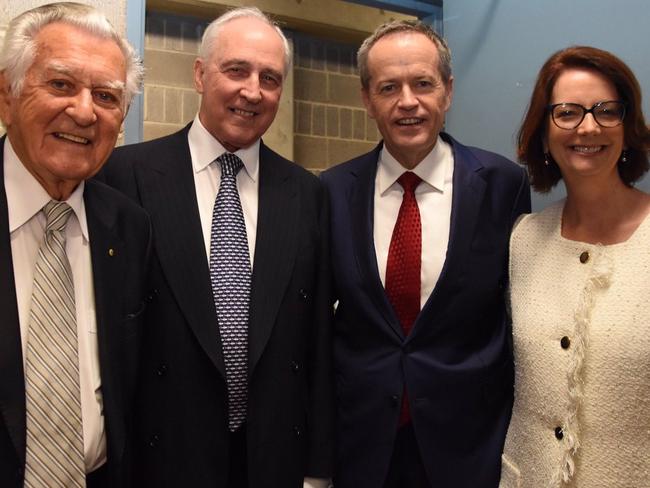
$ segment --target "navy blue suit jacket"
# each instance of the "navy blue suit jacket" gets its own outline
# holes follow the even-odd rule
[[[390,461],[404,388],[408,391],[413,425],[428,478],[435,488],[497,487],[500,471],[500,458],[513,402],[513,366],[504,296],[507,288],[508,245],[511,228],[518,215],[530,211],[530,193],[526,171],[499,155],[462,145],[445,134],[441,136],[454,148],[453,196],[448,250],[441,276],[418,317],[410,335],[406,338],[386,295],[379,276],[373,238],[374,183],[381,143],[375,150],[324,172],[321,177],[331,199],[331,249],[335,296],[339,301],[335,319],[334,356],[338,414],[337,422],[338,450],[335,483],[338,488],[382,488]]]

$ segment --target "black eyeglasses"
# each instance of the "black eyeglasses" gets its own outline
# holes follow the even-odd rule
[[[601,126],[607,128],[615,127],[619,125],[623,122],[626,111],[626,104],[622,101],[602,101],[595,104],[589,109],[579,104],[573,103],[561,103],[550,105],[547,107],[556,126],[562,129],[571,130],[577,128],[583,121],[587,113],[591,113],[597,123]]]

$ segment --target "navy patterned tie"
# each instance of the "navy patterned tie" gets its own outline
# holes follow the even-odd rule
[[[247,408],[248,333],[248,320],[251,280],[251,270],[245,222],[236,183],[237,174],[243,166],[241,159],[234,154],[225,153],[216,160],[221,165],[221,182],[214,206],[211,233],[210,260],[210,275],[225,363],[228,398],[228,427],[232,433],[245,421]]]

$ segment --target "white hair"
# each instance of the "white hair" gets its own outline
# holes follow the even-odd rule
[[[210,55],[215,40],[224,25],[233,20],[240,18],[252,17],[262,21],[274,29],[280,37],[283,44],[284,52],[284,74],[286,75],[291,67],[292,55],[290,44],[283,32],[277,24],[257,7],[240,7],[228,11],[210,23],[204,32],[199,50],[199,56],[202,60],[206,60]]]
[[[5,76],[10,85],[13,97],[19,96],[22,90],[26,74],[33,63],[36,52],[36,45],[35,38],[46,25],[57,22],[65,23],[82,29],[93,35],[101,38],[114,40],[119,47],[124,56],[126,63],[125,108],[129,105],[132,99],[141,90],[144,74],[144,69],[141,61],[133,48],[115,29],[103,13],[90,6],[73,2],[61,2],[44,5],[27,11],[14,18],[9,24],[0,56],[0,70]]]

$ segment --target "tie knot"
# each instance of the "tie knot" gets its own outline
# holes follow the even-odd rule
[[[409,171],[407,171],[400,176],[397,181],[403,188],[406,193],[413,193],[422,180],[421,178],[414,173]]]
[[[65,202],[59,202],[51,199],[43,208],[46,218],[46,232],[55,231],[59,232],[63,231],[72,212],[72,208]]]
[[[239,157],[234,154],[230,153],[225,153],[218,157],[217,160],[221,167],[222,176],[236,176],[243,166],[243,162]]]

